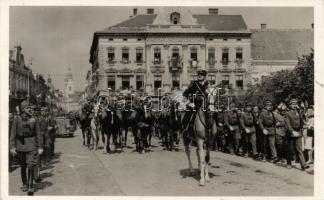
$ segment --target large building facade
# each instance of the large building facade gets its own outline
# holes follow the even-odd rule
[[[156,95],[159,90],[163,93],[170,92],[174,87],[183,90],[197,77],[196,70],[205,68],[208,72],[208,80],[214,84],[220,84],[239,90],[244,89],[251,80],[251,44],[251,35],[241,15],[218,15],[218,9],[209,9],[209,15],[193,15],[188,8],[162,8],[155,14],[154,9],[147,9],[147,13],[138,15],[135,8],[132,17],[121,23],[103,30],[95,32],[91,49],[90,62],[92,66],[92,75],[98,78],[93,83],[97,86],[97,91],[105,91],[109,88],[113,90],[132,89],[145,92],[151,95]]]
[[[86,78],[90,81],[88,87],[97,92],[111,90],[115,91],[127,88],[145,92],[150,95],[155,95],[160,91],[161,93],[170,92],[174,87],[183,90],[191,83],[189,82],[197,78],[197,69],[204,69],[208,71],[208,80],[213,84],[229,88],[236,94],[261,80],[261,76],[267,76],[276,71],[284,69],[293,69],[297,62],[297,55],[308,54],[313,46],[313,29],[301,30],[270,30],[266,28],[266,24],[261,24],[261,29],[250,30],[241,15],[220,15],[217,8],[209,8],[209,14],[200,15],[192,14],[188,8],[169,8],[148,9],[146,14],[137,14],[137,9],[133,8],[133,15],[123,22],[94,33],[90,54],[90,61],[92,65],[91,76]]]

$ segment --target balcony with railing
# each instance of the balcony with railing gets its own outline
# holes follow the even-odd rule
[[[199,61],[197,60],[190,60],[189,63],[191,68],[197,68],[198,66]]]
[[[234,64],[235,63],[239,66],[241,66],[244,62],[244,60],[240,58],[238,58],[234,60]]]
[[[223,66],[228,66],[228,65],[230,62],[230,60],[226,59],[222,59],[221,62]]]
[[[207,63],[209,66],[210,67],[214,67],[216,63],[216,60],[213,58],[209,58],[207,61]]]
[[[161,65],[163,62],[161,59],[155,58],[154,59],[152,62],[153,65]]]
[[[110,59],[106,62],[110,65],[115,65],[113,64],[117,63],[117,61],[113,59]]]
[[[182,61],[180,57],[175,57],[171,58],[168,62],[168,63],[170,71],[180,71],[182,68]]]
[[[120,63],[125,64],[129,64],[131,61],[129,59],[123,58],[120,62]]]

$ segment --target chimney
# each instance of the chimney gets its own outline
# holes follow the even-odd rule
[[[266,24],[261,24],[261,30],[265,30],[266,28]]]
[[[314,29],[314,23],[312,23],[311,26],[312,29]]]
[[[147,10],[147,14],[154,14],[154,9],[152,8],[148,8]]]
[[[137,14],[137,8],[134,8],[133,11],[133,16],[136,16]]]
[[[209,8],[209,15],[218,15],[218,10],[220,9],[216,8]]]

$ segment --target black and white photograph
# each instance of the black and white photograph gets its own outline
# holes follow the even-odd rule
[[[0,42],[6,66],[1,66],[7,81],[1,87],[5,105],[1,105],[1,124],[7,127],[1,131],[2,174],[7,180],[2,182],[3,199],[25,196],[47,196],[150,197],[262,197],[324,197],[315,194],[316,175],[321,168],[317,167],[319,154],[317,143],[319,136],[315,109],[320,100],[316,96],[315,86],[323,88],[322,79],[316,79],[314,57],[317,43],[314,34],[318,24],[315,15],[315,7],[309,4],[294,6],[243,6],[238,4],[229,6],[215,3],[200,6],[171,4],[146,5],[133,3],[126,5],[54,5],[40,5],[8,4],[8,40]]]

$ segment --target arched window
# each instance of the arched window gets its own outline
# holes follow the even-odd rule
[[[170,18],[171,23],[174,24],[179,24],[180,22],[180,14],[176,12],[172,12],[174,13],[171,13]]]

